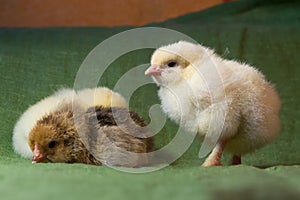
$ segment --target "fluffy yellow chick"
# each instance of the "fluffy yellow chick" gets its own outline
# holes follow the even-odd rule
[[[276,91],[273,87],[258,70],[249,65],[230,60],[223,59],[217,55],[212,50],[201,45],[181,41],[176,43],[161,47],[154,52],[151,59],[151,65],[145,72],[146,75],[151,75],[159,87],[158,94],[161,100],[163,111],[173,120],[189,131],[196,131],[201,139],[215,140],[216,144],[210,154],[206,159],[202,166],[214,166],[221,165],[221,157],[224,150],[233,155],[232,164],[241,164],[241,156],[262,147],[273,140],[280,130],[280,120],[278,115],[281,103]]]
[[[32,152],[28,144],[28,135],[31,130],[42,117],[48,114],[59,110],[66,105],[74,101],[84,109],[94,106],[99,106],[110,107],[114,106],[119,107],[127,107],[127,104],[124,98],[119,94],[107,88],[103,87],[99,87],[95,88],[89,88],[81,90],[76,92],[72,89],[65,88],[59,90],[52,95],[45,98],[33,105],[28,108],[21,116],[17,122],[14,128],[13,133],[13,143],[14,151],[18,154],[25,158],[32,159]]]

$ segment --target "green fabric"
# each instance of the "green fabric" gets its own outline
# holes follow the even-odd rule
[[[282,129],[276,141],[262,149],[243,157],[244,165],[203,168],[199,167],[204,159],[198,160],[197,155],[201,144],[197,139],[187,152],[172,165],[162,170],[146,174],[127,174],[109,168],[74,164],[40,164],[32,165],[30,161],[21,158],[13,152],[11,142],[13,127],[18,118],[29,106],[63,86],[73,87],[75,77],[80,64],[91,50],[102,41],[115,34],[132,27],[101,28],[0,28],[0,112],[0,185],[1,199],[111,199],[285,199],[300,199],[300,124],[299,91],[297,87],[300,83],[299,78],[300,61],[298,53],[300,45],[300,2],[288,0],[262,0],[252,1],[248,0],[223,4],[207,10],[170,20],[163,23],[148,25],[170,28],[185,33],[201,43],[214,49],[226,58],[235,59],[252,64],[261,70],[271,82],[275,84],[282,101],[281,117],[282,121]],[[129,69],[140,64],[148,63],[152,50],[141,50],[124,55],[114,62],[105,73],[99,84],[113,88],[117,80]],[[130,107],[149,121],[148,110],[152,104],[159,103],[156,85],[147,85],[137,90],[131,100]],[[175,124],[168,121],[163,130],[156,136],[157,148],[161,147],[172,139],[177,129]],[[228,163],[230,155],[225,155],[223,162]]]

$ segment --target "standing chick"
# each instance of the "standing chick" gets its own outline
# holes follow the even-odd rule
[[[75,115],[70,105],[43,117],[30,132],[29,137],[29,144],[33,154],[32,163],[43,162],[85,163],[85,164],[117,166],[134,167],[142,166],[148,164],[148,159],[145,153],[153,150],[153,137],[145,138],[149,133],[147,128],[143,128],[145,125],[143,119],[133,112],[129,112],[126,108],[115,107],[111,108],[97,107],[91,107],[86,113],[81,110],[77,110]],[[139,137],[131,136],[134,135]]]
[[[273,86],[265,80],[264,76],[257,70],[251,66],[234,61],[222,59],[211,50],[203,46],[183,41],[161,47],[154,52],[151,59],[151,65],[144,74],[151,75],[160,88],[158,93],[162,103],[162,108],[167,115],[173,120],[188,130],[197,132],[201,139],[205,137],[218,139],[214,148],[202,166],[214,166],[221,165],[221,158],[223,150],[227,151],[233,155],[232,164],[241,164],[241,156],[262,147],[273,140],[280,130],[280,120],[278,115],[280,107],[280,100]],[[211,121],[215,121],[214,127],[210,127]]]
[[[105,87],[99,87],[95,88],[89,88],[81,90],[76,93],[73,89],[61,89],[56,92],[52,95],[43,99],[30,107],[25,111],[19,119],[14,128],[13,133],[13,145],[15,152],[23,157],[28,159],[32,158],[32,152],[28,144],[28,136],[30,131],[42,117],[52,112],[60,110],[62,106],[63,107],[74,102],[79,105],[84,109],[86,109],[92,106],[100,106],[109,107],[113,106],[122,107],[127,107],[127,104],[124,98],[119,94]]]

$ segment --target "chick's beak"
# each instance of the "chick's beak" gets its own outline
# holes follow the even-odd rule
[[[154,64],[152,65],[145,71],[145,75],[160,76],[162,72],[162,71],[159,67],[158,65]]]
[[[34,148],[33,154],[32,163],[37,163],[42,161],[46,158],[45,157],[40,151],[37,145],[35,145]]]

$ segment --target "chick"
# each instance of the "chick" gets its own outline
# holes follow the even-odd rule
[[[203,46],[183,41],[161,47],[154,52],[151,59],[151,65],[145,72],[146,75],[151,75],[159,87],[158,94],[161,100],[163,111],[173,120],[181,125],[187,130],[197,132],[201,139],[217,140],[212,151],[203,164],[203,166],[214,166],[221,165],[221,157],[224,150],[232,154],[232,164],[241,164],[241,156],[262,147],[273,140],[280,130],[280,120],[278,116],[281,104],[276,91],[273,87],[258,70],[249,65],[230,60],[223,59],[217,55],[210,49]]]
[[[32,159],[32,152],[28,144],[28,135],[30,131],[35,125],[43,116],[52,112],[57,111],[62,107],[73,102],[79,105],[86,109],[92,106],[100,105],[107,107],[114,106],[123,107],[127,107],[127,103],[123,97],[107,88],[103,87],[96,88],[89,88],[81,90],[76,92],[72,89],[63,89],[59,90],[52,95],[47,97],[28,108],[22,115],[19,119],[14,128],[13,133],[13,143],[14,151],[18,154],[25,158]]]
[[[106,108],[97,106],[89,109],[85,112],[77,111],[76,115],[70,105],[66,107],[45,116],[40,120],[37,123],[30,133],[28,142],[33,154],[32,163],[43,162],[83,163],[87,164],[116,166],[137,167],[148,164],[148,159],[146,153],[153,150],[153,137],[145,138],[149,133],[148,128],[143,128],[145,125],[143,119],[133,112],[129,112],[127,108],[115,107],[110,107]],[[137,135],[144,138],[135,137],[129,134]]]
[[[69,89],[61,89],[52,95],[41,100],[35,104],[29,107],[20,117],[15,125],[13,132],[13,139],[12,137],[13,143],[14,151],[23,157],[28,159],[32,157],[32,152],[27,142],[28,140],[28,135],[31,129],[35,126],[36,122],[40,119],[46,114],[56,110],[59,105],[66,103],[70,103],[74,94],[75,94],[73,90]]]

